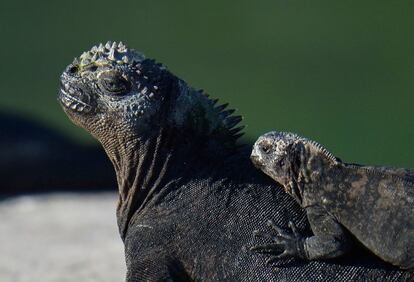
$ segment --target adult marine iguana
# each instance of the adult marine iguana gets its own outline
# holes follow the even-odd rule
[[[413,279],[414,275],[390,268],[373,257],[354,257],[334,262],[311,261],[276,270],[266,265],[263,257],[248,250],[252,245],[266,242],[253,236],[253,230],[260,228],[267,219],[273,219],[279,225],[286,225],[290,219],[303,231],[309,231],[305,213],[289,196],[275,188],[275,184],[252,165],[249,158],[251,148],[237,144],[240,128],[234,126],[241,120],[223,105],[218,105],[205,94],[190,87],[182,80],[176,77],[163,66],[120,43],[110,42],[96,46],[84,53],[66,68],[61,77],[61,87],[58,98],[69,118],[76,124],[84,128],[99,140],[115,168],[119,189],[117,216],[120,235],[124,242],[127,268],[126,281],[183,281],[187,280],[218,281],[324,281],[376,280],[389,281]]]
[[[308,260],[333,258],[342,255],[350,249],[350,237],[347,230],[365,246],[379,257],[403,269],[414,269],[414,184],[411,177],[403,177],[405,169],[385,169],[344,163],[330,153],[318,143],[293,133],[283,132],[269,132],[258,139],[253,148],[251,158],[255,165],[284,187],[285,191],[293,197],[306,211],[313,235],[308,237],[301,235],[296,229],[295,225],[291,223],[292,234],[284,231],[274,224],[270,224],[276,233],[273,244],[252,248],[258,250],[264,249],[271,250],[275,248],[278,253],[281,246],[284,251],[273,258],[277,259],[286,256],[296,256]]]

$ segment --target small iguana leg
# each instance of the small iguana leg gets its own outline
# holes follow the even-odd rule
[[[256,232],[255,236],[270,237],[273,243],[264,245],[255,246],[251,248],[252,251],[256,251],[262,253],[279,253],[275,256],[273,256],[266,262],[270,263],[277,259],[294,256],[297,257],[304,258],[303,242],[305,238],[298,232],[295,225],[291,221],[288,225],[292,232],[288,232],[279,227],[269,220],[267,224],[272,230],[270,235],[269,233],[263,235]]]
[[[306,209],[307,211],[308,219],[312,229],[314,236],[306,237],[299,233],[295,225],[290,221],[288,225],[292,232],[286,231],[276,225],[272,221],[268,221],[268,225],[273,231],[263,234],[256,232],[256,236],[268,237],[272,240],[272,244],[261,245],[252,247],[251,250],[272,255],[266,263],[271,263],[279,259],[286,257],[294,257],[311,260],[322,259],[327,259],[339,256],[345,253],[349,248],[349,240],[341,225],[330,215],[324,209],[317,207],[310,207]]]
[[[313,260],[316,259],[327,259],[337,257],[347,252],[350,248],[350,239],[343,227],[334,217],[326,212],[326,210],[317,206],[313,206],[306,209],[309,222],[314,235],[305,239],[304,248],[307,259]]]

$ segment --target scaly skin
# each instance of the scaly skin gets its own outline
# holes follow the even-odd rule
[[[270,132],[260,137],[254,146],[251,158],[255,165],[284,187],[286,192],[292,196],[306,211],[314,236],[306,237],[301,235],[291,223],[292,235],[273,224],[270,225],[277,234],[274,244],[266,246],[259,246],[252,249],[259,250],[281,247],[285,250],[273,259],[288,256],[297,256],[308,260],[329,259],[342,255],[350,249],[350,239],[347,230],[366,247],[379,257],[403,269],[412,269],[414,265],[414,183],[412,179],[413,172],[405,169],[373,167],[344,163],[317,143],[292,133],[278,132]]]
[[[315,262],[279,269],[274,269],[265,265],[262,257],[248,250],[255,243],[267,241],[253,237],[252,231],[261,227],[263,221],[271,217],[277,224],[284,225],[292,219],[301,231],[309,230],[304,213],[297,204],[284,193],[274,189],[274,184],[251,165],[249,157],[250,147],[237,145],[240,128],[234,128],[241,119],[223,106],[219,106],[200,91],[195,90],[169,72],[165,67],[118,43],[109,42],[105,45],[96,46],[69,65],[62,75],[59,100],[70,119],[76,124],[84,128],[99,140],[113,164],[116,172],[119,190],[117,213],[119,231],[124,242],[127,268],[126,281],[184,281],[189,280],[206,281],[277,281],[284,280],[297,281],[323,279],[349,282],[350,277],[354,279],[383,279],[391,281],[413,278],[402,272],[387,268],[372,257],[347,260],[334,264]]]

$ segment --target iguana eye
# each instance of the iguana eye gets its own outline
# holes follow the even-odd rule
[[[271,144],[270,144],[266,142],[265,142],[261,144],[260,147],[263,152],[267,154],[268,153],[270,152],[272,147]]]
[[[106,72],[101,74],[99,78],[101,86],[107,91],[111,93],[112,94],[120,95],[121,94],[125,94],[129,92],[131,87],[130,82],[126,80],[123,76],[116,72]]]

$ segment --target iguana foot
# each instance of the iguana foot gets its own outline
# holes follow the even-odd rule
[[[274,243],[263,245],[253,246],[250,250],[268,254],[278,254],[276,255],[272,255],[265,263],[270,264],[277,260],[287,257],[294,257],[305,258],[304,245],[304,241],[306,237],[303,236],[298,232],[296,227],[293,222],[289,221],[288,225],[291,230],[291,232],[286,231],[276,225],[270,220],[266,223],[272,230],[264,233],[256,230],[254,233],[255,236],[266,237],[270,238]]]

